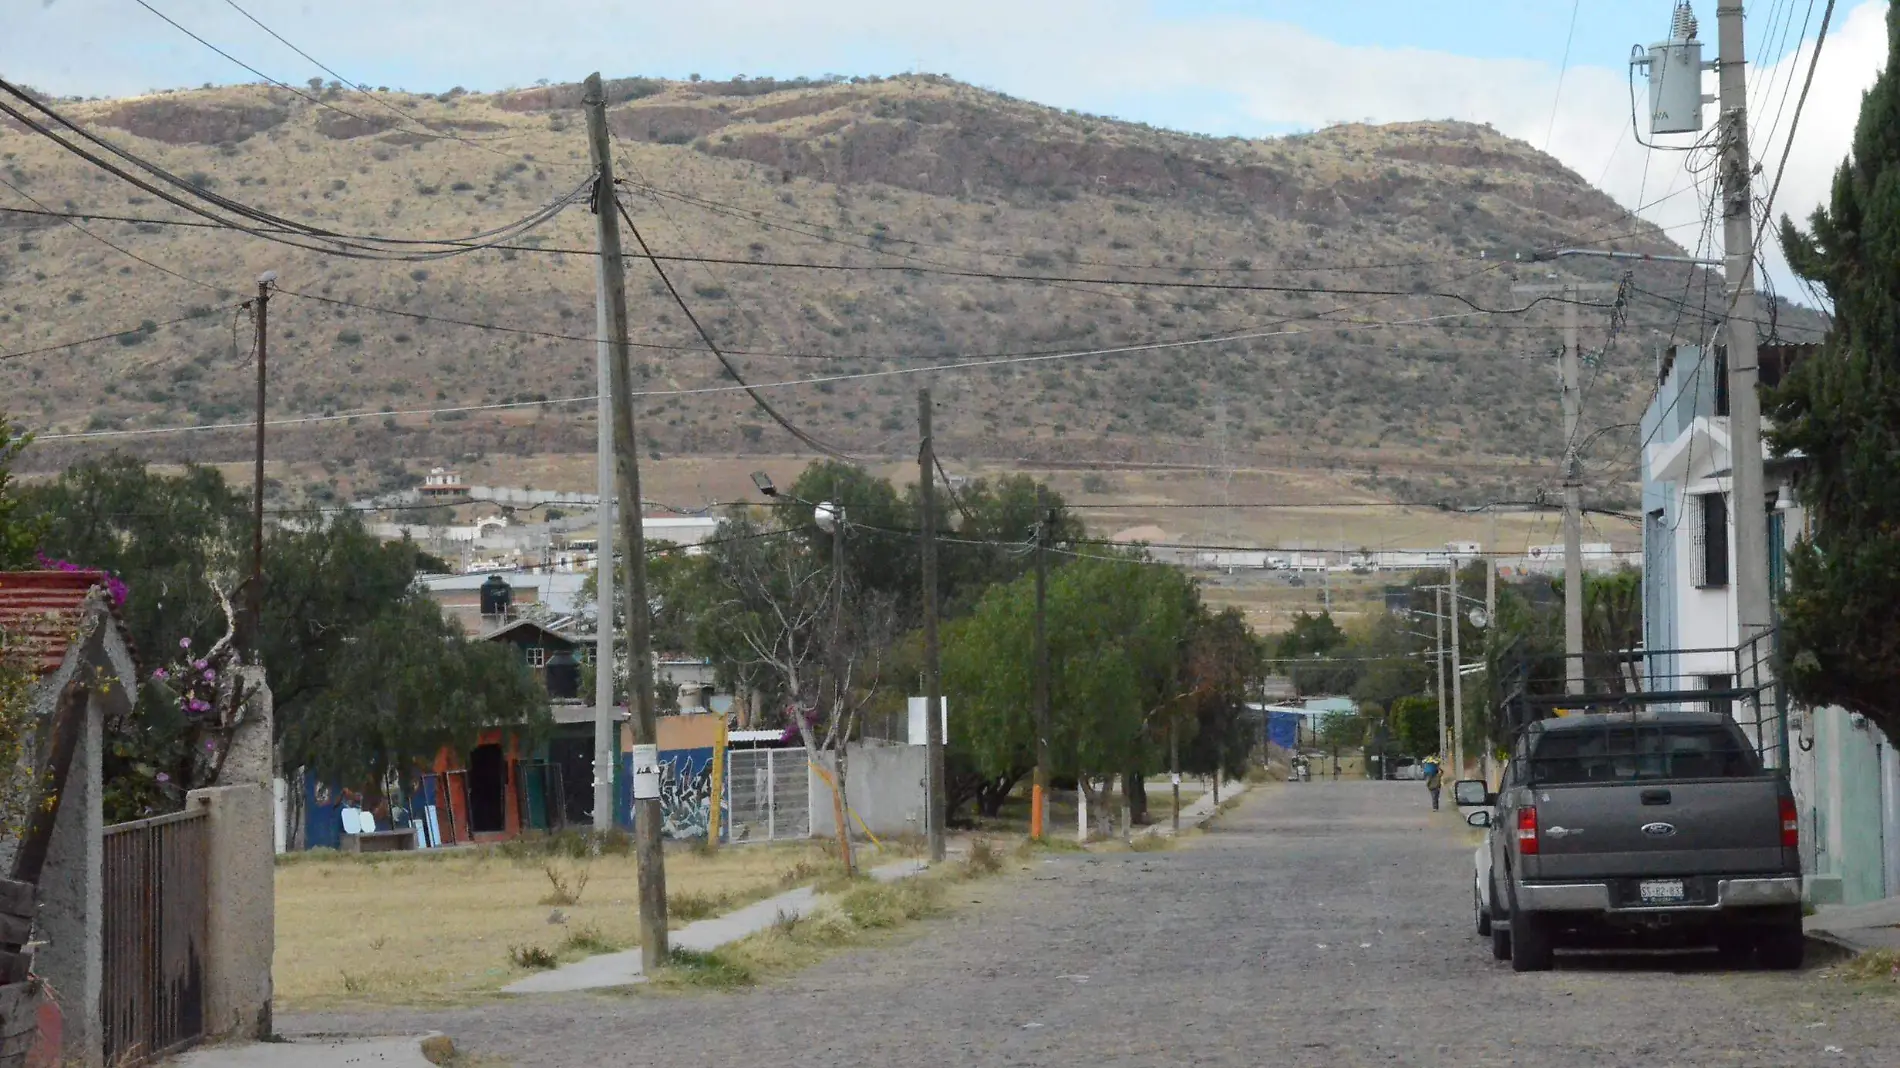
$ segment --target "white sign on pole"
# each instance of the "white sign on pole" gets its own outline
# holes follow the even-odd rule
[[[661,795],[661,776],[658,745],[654,744],[637,744],[632,746],[631,757],[633,772],[633,800],[658,800]]]
[[[927,745],[927,728],[926,711],[928,699],[924,697],[908,697],[909,724],[908,729],[908,742],[912,745]],[[940,697],[940,737],[948,740],[947,723],[947,697]]]

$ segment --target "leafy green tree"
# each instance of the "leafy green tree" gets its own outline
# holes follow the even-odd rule
[[[1767,399],[1771,445],[1779,455],[1802,455],[1798,492],[1810,519],[1810,532],[1788,554],[1788,584],[1779,601],[1783,671],[1791,695],[1804,702],[1837,705],[1862,713],[1892,737],[1900,737],[1900,583],[1900,446],[1900,233],[1892,223],[1900,214],[1900,4],[1888,9],[1889,54],[1886,68],[1863,99],[1850,155],[1836,172],[1828,207],[1815,210],[1805,234],[1784,216],[1780,236],[1792,270],[1820,288],[1834,308],[1832,324],[1820,354],[1795,366]]]
[[[1273,649],[1274,667],[1291,678],[1297,691],[1304,694],[1344,693],[1350,689],[1357,676],[1357,668],[1351,663],[1338,662],[1349,639],[1328,611],[1315,615],[1303,611],[1294,616],[1290,628],[1279,636]]]
[[[17,570],[31,566],[41,542],[41,523],[22,499],[20,488],[14,481],[13,468],[22,451],[31,443],[31,435],[21,431],[0,413],[0,570]]]
[[[1392,742],[1395,752],[1415,758],[1421,758],[1438,752],[1440,747],[1438,736],[1439,705],[1435,697],[1414,694],[1396,698],[1387,709]]]

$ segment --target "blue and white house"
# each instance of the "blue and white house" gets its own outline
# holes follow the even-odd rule
[[[1649,689],[1723,691],[1735,686],[1739,635],[1732,582],[1734,500],[1732,493],[1725,354],[1721,348],[1671,348],[1659,367],[1656,395],[1641,420],[1644,560],[1644,634]],[[1900,758],[1889,739],[1862,717],[1831,706],[1788,709],[1789,774],[1802,811],[1802,842],[1810,896],[1815,903],[1860,903],[1900,894]],[[1788,486],[1799,460],[1766,460],[1764,508],[1769,516],[1769,572],[1776,589],[1783,580],[1785,551],[1803,531],[1806,517]],[[1762,346],[1760,363],[1763,382],[1771,385],[1792,361],[1812,354],[1813,346]],[[1705,706],[1735,714],[1752,733],[1754,716],[1713,697]]]

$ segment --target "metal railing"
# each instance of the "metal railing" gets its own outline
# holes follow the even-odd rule
[[[106,827],[103,838],[103,986],[101,1004],[104,1064],[118,1066],[141,1064],[180,1050],[202,1039],[206,1007],[209,819],[202,809]]]

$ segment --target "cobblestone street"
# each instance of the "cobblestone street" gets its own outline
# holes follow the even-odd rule
[[[1857,990],[1816,968],[1797,974],[1719,971],[1712,957],[1562,957],[1552,973],[1519,975],[1493,960],[1470,926],[1470,836],[1451,813],[1431,814],[1419,784],[1347,782],[1267,788],[1173,851],[1039,859],[1035,872],[973,885],[950,915],[915,926],[892,944],[839,956],[789,982],[735,995],[618,995],[523,999],[446,1012],[282,1017],[285,1032],[398,1033],[442,1029],[466,1052],[521,1066],[668,1065],[987,1065],[1448,1065],[1881,1065],[1900,1064],[1900,997]]]

